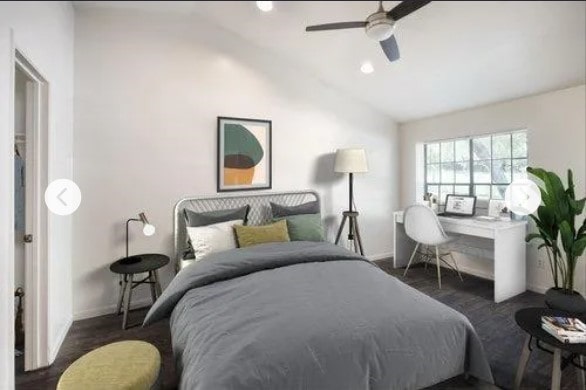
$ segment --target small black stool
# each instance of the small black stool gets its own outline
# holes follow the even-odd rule
[[[141,254],[123,258],[110,265],[110,270],[114,273],[121,275],[120,286],[121,286],[119,296],[117,310],[117,315],[121,314],[122,305],[124,301],[124,312],[122,326],[123,331],[127,328],[127,320],[132,293],[132,289],[142,284],[150,284],[151,294],[153,304],[162,292],[157,273],[158,269],[163,267],[169,263],[170,259],[168,256],[160,254]],[[134,274],[148,273],[147,277],[139,281],[134,282]]]
[[[528,308],[519,310],[515,314],[515,319],[519,327],[524,330],[527,334],[522,353],[519,361],[514,385],[514,389],[520,389],[523,375],[531,353],[534,347],[546,352],[553,354],[552,375],[551,390],[559,390],[561,382],[561,372],[570,364],[576,367],[578,375],[578,384],[581,390],[585,390],[585,373],[586,367],[584,366],[586,353],[586,344],[582,343],[578,344],[568,344],[561,342],[541,328],[541,316],[554,316],[573,317],[578,318],[582,321],[586,320],[585,315],[577,315],[547,308]],[[568,352],[567,356],[563,357],[562,352]],[[531,345],[534,339],[535,345]]]

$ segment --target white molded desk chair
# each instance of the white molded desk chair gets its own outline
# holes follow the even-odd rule
[[[404,273],[405,276],[417,252],[420,245],[425,245],[429,247],[435,247],[435,253],[439,288],[441,289],[441,281],[440,260],[457,272],[462,281],[462,278],[455,259],[450,251],[440,254],[439,247],[449,242],[453,241],[453,238],[447,235],[444,231],[439,221],[437,216],[432,209],[423,205],[417,204],[408,207],[404,213],[404,226],[406,235],[417,243]],[[453,266],[443,259],[444,256],[450,256],[453,263]]]

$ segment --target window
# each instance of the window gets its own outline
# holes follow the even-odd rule
[[[442,205],[447,194],[475,195],[480,199],[503,199],[506,188],[513,180],[520,178],[526,178],[527,156],[527,138],[526,131],[518,131],[509,133],[500,133],[478,137],[447,140],[425,144],[425,151],[424,155],[425,163],[425,193],[434,193]]]

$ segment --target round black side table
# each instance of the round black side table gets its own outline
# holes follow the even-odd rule
[[[515,314],[515,318],[516,322],[521,329],[527,333],[522,353],[519,361],[514,384],[514,389],[520,389],[523,375],[531,353],[535,347],[549,353],[553,354],[551,390],[560,390],[561,376],[562,370],[569,365],[574,365],[577,369],[579,389],[585,390],[586,383],[585,374],[586,369],[584,356],[586,355],[586,343],[574,344],[568,344],[561,342],[541,328],[541,316],[557,316],[578,318],[584,322],[586,320],[586,316],[573,314],[547,308],[528,308],[519,310]],[[567,352],[567,356],[563,356],[562,352]]]
[[[162,292],[157,273],[158,269],[163,267],[169,263],[170,259],[168,256],[160,254],[140,254],[121,259],[111,264],[110,269],[113,273],[121,275],[119,296],[117,308],[117,315],[120,315],[123,303],[124,301],[124,312],[122,326],[123,331],[127,328],[127,321],[132,293],[132,289],[142,284],[149,284],[153,303]],[[139,281],[134,282],[134,274],[148,273],[147,277]]]

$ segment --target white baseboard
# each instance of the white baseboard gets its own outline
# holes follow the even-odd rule
[[[481,270],[464,266],[458,264],[459,267],[462,272],[468,274],[484,279],[490,280],[494,280],[494,275],[491,273]],[[443,264],[442,267],[444,267]]]
[[[113,304],[108,306],[102,307],[83,310],[75,313],[72,320],[76,321],[96,317],[115,313],[117,308],[117,304]],[[152,304],[152,300],[150,298],[147,298],[131,302],[131,310],[147,307]]]
[[[462,267],[460,264],[460,270],[465,273],[485,279],[494,280],[494,274],[468,267]],[[538,293],[543,294],[551,287],[537,284],[533,284],[527,283],[527,290]]]
[[[64,341],[73,322],[73,318],[70,317],[61,330],[55,344],[51,346],[49,353],[49,366],[53,363]]]
[[[389,260],[393,258],[394,257],[394,253],[392,252],[387,252],[389,253],[384,253],[372,255],[368,255],[367,258],[372,261],[387,260]]]
[[[544,293],[552,286],[545,286],[534,284],[528,284],[527,287],[528,290],[538,293],[542,294],[546,294]]]

